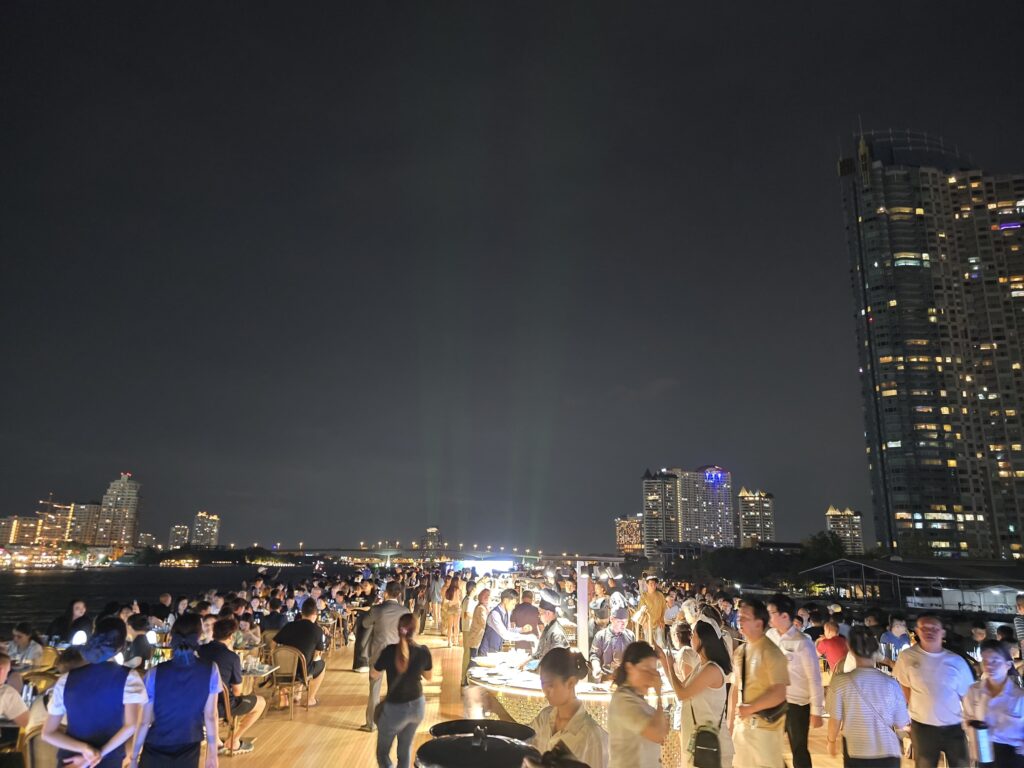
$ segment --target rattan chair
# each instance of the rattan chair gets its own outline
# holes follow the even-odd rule
[[[294,705],[296,692],[306,691],[305,700],[305,706],[308,713],[309,699],[307,681],[308,672],[305,657],[298,649],[285,645],[275,645],[271,653],[271,664],[277,668],[272,674],[272,683],[275,696],[279,696],[281,691],[286,691],[289,697],[289,705],[290,719],[294,719]]]
[[[261,631],[261,651],[260,658],[262,663],[270,664],[272,660],[272,651],[275,644],[275,638],[279,631],[276,629],[268,629]]]
[[[43,651],[35,670],[42,671],[53,669],[59,656],[59,653],[57,649],[50,646],[43,647]]]
[[[221,694],[224,710],[224,719],[227,725],[227,735],[225,739],[225,745],[228,751],[228,756],[233,756],[234,752],[231,746],[234,740],[239,718],[233,715],[231,705],[231,692],[229,686],[222,681],[221,684]]]

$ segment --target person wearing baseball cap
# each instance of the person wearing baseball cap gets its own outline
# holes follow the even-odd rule
[[[544,626],[537,646],[531,658],[535,660],[541,660],[548,651],[556,647],[569,648],[568,638],[558,621],[558,612],[561,602],[561,596],[552,589],[546,588],[540,591],[539,611],[540,619]]]
[[[623,607],[612,611],[609,625],[597,633],[592,644],[589,659],[593,679],[599,683],[610,679],[621,662],[624,650],[631,643],[635,641],[635,633],[625,628],[629,617],[629,611]]]

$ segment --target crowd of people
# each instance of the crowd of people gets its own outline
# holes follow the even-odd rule
[[[425,713],[424,681],[432,679],[434,659],[419,637],[432,631],[442,645],[462,649],[462,686],[472,685],[468,671],[485,656],[513,648],[525,649],[523,668],[536,671],[547,705],[532,722],[534,744],[542,753],[554,749],[590,768],[645,768],[659,765],[665,739],[677,738],[686,766],[782,768],[787,746],[793,768],[812,767],[809,733],[822,727],[827,749],[847,766],[898,766],[908,746],[916,767],[972,765],[971,743],[983,737],[1001,768],[1024,767],[1024,689],[1020,685],[1018,631],[1024,630],[1024,595],[1018,600],[1018,621],[991,631],[983,621],[960,627],[928,611],[909,618],[871,608],[854,617],[838,605],[797,604],[788,595],[744,599],[712,588],[662,583],[652,576],[627,584],[613,578],[594,579],[587,595],[577,595],[575,578],[551,573],[536,582],[416,567],[360,572],[288,585],[258,578],[236,590],[175,597],[165,592],[153,604],[110,604],[93,618],[84,600],[75,600],[39,634],[25,622],[16,625],[0,656],[0,718],[23,727],[28,717],[20,675],[44,665],[50,648],[61,648],[46,701],[42,738],[57,748],[61,766],[198,766],[205,741],[205,768],[217,766],[219,756],[253,752],[256,744],[248,736],[268,707],[268,695],[244,690],[240,649],[272,642],[293,648],[305,663],[293,673],[303,679],[307,706],[316,707],[326,668],[324,653],[332,643],[352,646],[353,671],[367,676],[366,732],[375,733],[377,765],[392,768],[392,748],[401,768],[411,766],[413,740]],[[575,692],[583,680],[610,689],[606,728],[593,719]],[[577,647],[576,610],[585,610],[588,642]],[[222,740],[218,724],[226,717],[225,698],[236,724]],[[281,707],[291,691],[276,692]]]

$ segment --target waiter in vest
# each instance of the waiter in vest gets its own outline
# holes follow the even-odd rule
[[[525,635],[511,629],[510,618],[511,613],[517,602],[518,594],[515,589],[505,589],[501,594],[499,604],[489,612],[485,631],[477,655],[481,656],[500,651],[504,641],[512,643],[525,641],[534,644],[538,641],[534,635]]]
[[[58,767],[79,759],[98,768],[121,768],[125,754],[125,742],[134,734],[142,706],[148,699],[139,673],[112,660],[125,643],[127,634],[126,624],[118,617],[109,617],[98,621],[93,637],[79,650],[86,664],[63,674],[55,684],[48,707],[48,716],[42,731],[43,740],[58,748]],[[61,721],[66,717],[67,728],[61,731]]]
[[[198,768],[205,727],[206,751],[205,768],[218,768],[218,747],[217,698],[222,689],[218,665],[197,656],[202,619],[196,614],[184,614],[173,626],[171,638],[173,658],[149,670],[145,680],[149,701],[144,710],[138,736],[134,744],[131,767],[156,768]]]

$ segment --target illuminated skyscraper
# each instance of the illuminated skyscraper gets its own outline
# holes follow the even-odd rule
[[[735,518],[731,472],[716,465],[707,465],[692,471],[673,469],[680,481],[679,510],[679,541],[693,542],[710,547],[736,546]]]
[[[1021,558],[1024,521],[1024,277],[1024,175],[988,175],[940,139],[916,131],[867,132],[858,138],[856,156],[839,161],[850,258],[876,538],[879,544],[900,554]]]
[[[842,511],[831,505],[825,514],[827,531],[836,534],[842,542],[847,555],[864,554],[862,528],[862,519],[860,514],[848,508]]]
[[[99,502],[92,502],[85,504],[73,504],[71,523],[69,527],[69,539],[80,544],[91,545],[96,545],[98,541],[98,536],[102,507]]]
[[[443,542],[441,534],[437,527],[428,527],[420,541],[420,548],[427,553],[436,553],[443,549]]]
[[[615,518],[616,544],[617,552],[621,555],[642,555],[644,551],[643,524],[643,513],[638,513],[637,515],[624,518]]]
[[[679,533],[678,522],[678,506],[679,480],[678,476],[664,469],[656,474],[647,469],[642,479],[643,487],[643,552],[646,557],[653,558],[658,557],[658,543],[677,541]]]
[[[753,547],[758,542],[775,541],[774,495],[761,490],[749,491],[742,487],[738,495],[739,507],[738,517],[739,529],[739,544],[744,547]]]
[[[189,541],[189,526],[182,524],[171,525],[169,534],[168,545],[168,549],[178,549],[187,545]]]
[[[216,547],[218,543],[220,521],[218,515],[211,515],[204,511],[198,511],[194,518],[189,541],[192,545],[204,547]]]
[[[55,502],[51,493],[47,500],[40,500],[37,512],[38,524],[35,543],[47,545],[55,545],[69,540],[73,520],[74,504],[65,505]]]
[[[131,479],[131,473],[121,473],[120,478],[111,482],[102,500],[100,520],[97,532],[97,544],[110,546],[117,549],[130,550],[135,549],[137,537],[140,483]]]

